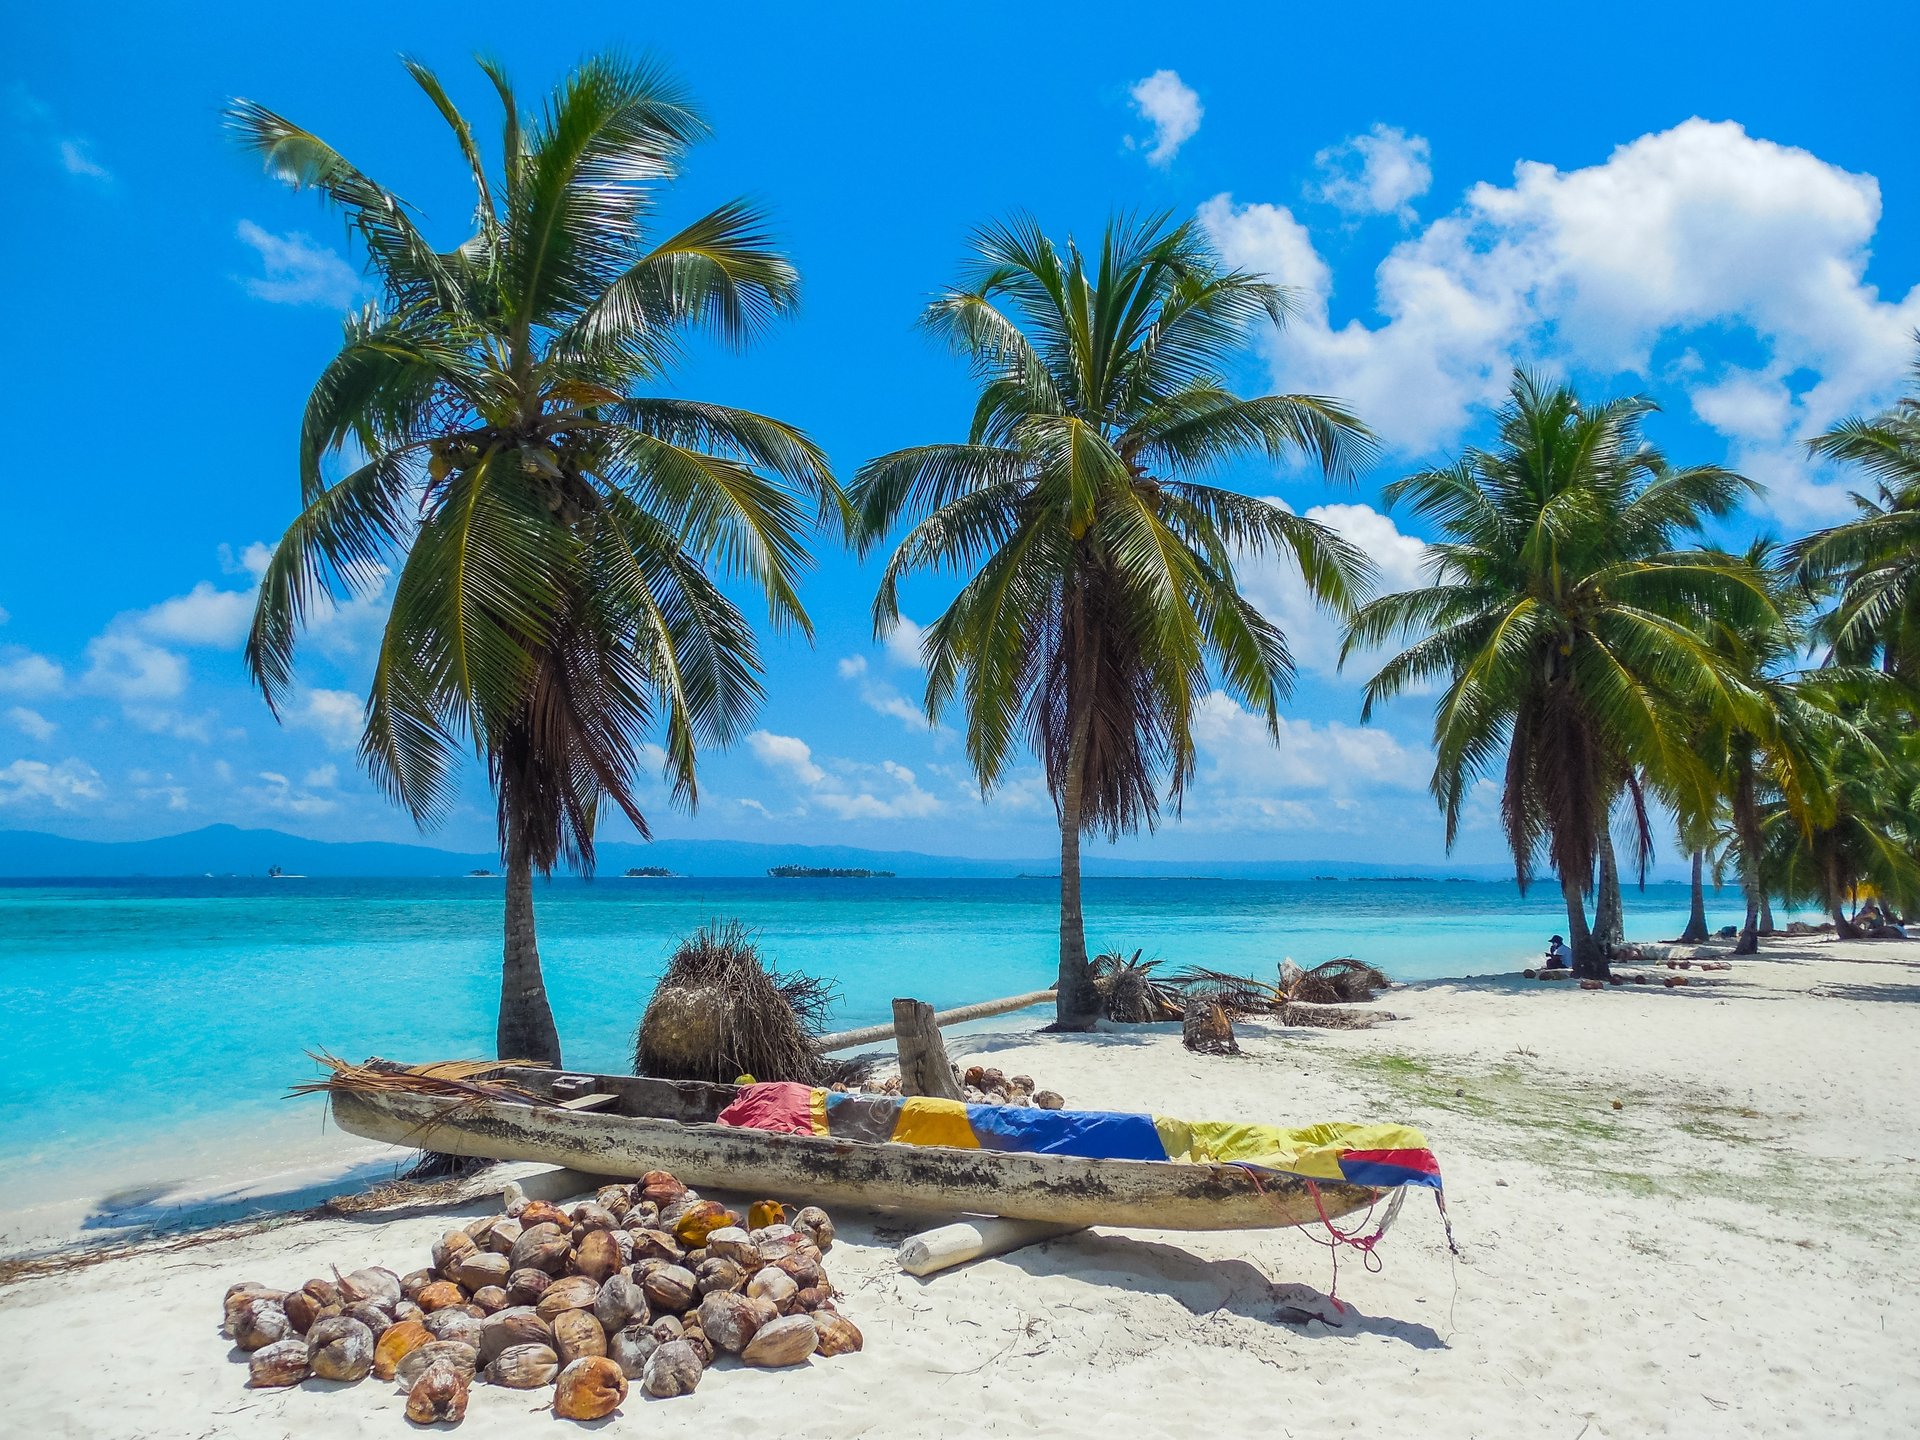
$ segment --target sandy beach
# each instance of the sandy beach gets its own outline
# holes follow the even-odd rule
[[[1076,1106],[1280,1122],[1393,1118],[1423,1127],[1443,1166],[1459,1258],[1454,1259],[1428,1196],[1413,1193],[1371,1274],[1347,1251],[1337,1276],[1348,1324],[1282,1322],[1281,1299],[1332,1288],[1329,1252],[1298,1231],[1205,1235],[1089,1232],[921,1281],[894,1268],[891,1247],[920,1223],[911,1217],[843,1212],[830,1266],[867,1349],[783,1375],[716,1367],[692,1398],[627,1401],[608,1429],[668,1435],[1087,1435],[1123,1423],[1129,1432],[1583,1437],[1909,1434],[1920,1359],[1910,1335],[1920,1258],[1920,944],[1778,941],[1724,973],[1691,972],[1686,988],[1624,987],[1593,993],[1513,977],[1395,988],[1375,1005],[1400,1017],[1357,1032],[1240,1026],[1241,1057],[1196,1057],[1167,1025],[1064,1038],[1010,1030],[955,1037],[953,1052],[1032,1074]],[[332,1265],[413,1268],[450,1219],[492,1209],[481,1200],[451,1208],[299,1222],[19,1280],[0,1289],[0,1351],[9,1357],[8,1428],[37,1436],[385,1436],[405,1433],[401,1394],[380,1383],[250,1392],[242,1359],[217,1332],[221,1292],[241,1279],[292,1286]],[[462,1434],[529,1434],[549,1394],[476,1387]]]

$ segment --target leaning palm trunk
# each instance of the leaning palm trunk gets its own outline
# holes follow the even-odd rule
[[[500,1059],[529,1059],[559,1066],[563,1064],[556,1027],[544,985],[536,935],[532,887],[533,860],[527,840],[510,830],[507,858],[504,950],[496,1051]]]
[[[1708,939],[1709,931],[1705,912],[1703,875],[1705,858],[1703,850],[1697,848],[1692,852],[1691,869],[1690,912],[1688,922],[1679,939],[1684,943],[1700,944]]]
[[[1595,909],[1594,939],[1603,954],[1610,956],[1624,943],[1624,909],[1616,857],[1610,832],[1603,823],[1597,838],[1598,874],[1598,891]]]
[[[1758,933],[1762,935],[1772,935],[1777,933],[1769,896],[1763,880],[1759,898]]]
[[[1585,911],[1585,894],[1577,876],[1562,874],[1561,886],[1568,917],[1568,943],[1573,955],[1572,969],[1576,979],[1605,978],[1608,970],[1607,961],[1588,924]]]

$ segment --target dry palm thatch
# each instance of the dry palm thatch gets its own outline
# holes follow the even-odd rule
[[[1252,978],[1198,966],[1189,966],[1172,978],[1171,983],[1187,993],[1206,991],[1213,994],[1232,1014],[1245,1015],[1267,1013],[1283,1002],[1285,997],[1277,987]]]
[[[1350,1030],[1372,1028],[1378,1020],[1396,1018],[1389,1014],[1371,1014],[1327,1006],[1305,1003],[1283,1002],[1272,1012],[1281,1026]]]
[[[1130,959],[1117,951],[1102,954],[1091,961],[1091,973],[1108,1019],[1122,1023],[1143,1023],[1182,1019],[1183,1005],[1177,986],[1155,976],[1153,972],[1161,964],[1159,960],[1141,961],[1142,950],[1136,949]]]
[[[1349,957],[1339,957],[1303,971],[1283,969],[1280,988],[1285,1001],[1315,1004],[1354,1003],[1372,1001],[1375,991],[1388,988],[1391,983],[1381,970]]]
[[[469,1103],[496,1102],[549,1105],[555,1101],[509,1082],[479,1078],[506,1066],[530,1065],[537,1062],[510,1060],[464,1060],[436,1062],[408,1067],[374,1057],[358,1066],[324,1050],[307,1052],[311,1059],[331,1072],[324,1079],[300,1083],[289,1088],[289,1096],[348,1091],[363,1093],[400,1092],[450,1098]]]
[[[828,1077],[812,1043],[822,1031],[836,993],[832,983],[799,974],[782,974],[767,967],[746,929],[738,921],[704,927],[678,946],[654,992],[635,1036],[634,1073],[664,1078],[731,1083],[744,1074],[759,1079],[821,1083]]]
[[[1221,991],[1217,988],[1195,987],[1187,992],[1184,1004],[1182,1040],[1186,1049],[1199,1053],[1216,1054],[1238,1054],[1239,1050],[1233,1029],[1231,1012]]]

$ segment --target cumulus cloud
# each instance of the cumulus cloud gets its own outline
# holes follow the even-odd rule
[[[1311,189],[1314,196],[1352,214],[1396,214],[1405,222],[1415,218],[1410,201],[1426,193],[1432,183],[1429,140],[1385,124],[1375,124],[1369,131],[1317,152],[1314,160],[1321,177]]]
[[[59,727],[35,710],[24,706],[12,706],[5,712],[7,721],[16,729],[32,739],[43,742],[51,738]]]
[[[176,700],[187,687],[188,669],[183,657],[126,631],[111,630],[89,641],[86,651],[89,667],[82,678],[84,688],[130,705]]]
[[[295,305],[320,305],[341,310],[352,303],[360,289],[360,278],[351,265],[337,253],[298,231],[279,236],[248,220],[240,220],[235,234],[258,253],[264,274],[240,279],[244,289],[256,298],[272,303]]]
[[[782,775],[802,791],[806,802],[837,818],[851,820],[880,820],[926,817],[944,809],[942,800],[922,788],[913,770],[890,759],[872,763],[839,759],[815,760],[811,747],[801,739],[761,730],[748,735],[748,747],[764,766]],[[754,807],[765,812],[765,807],[756,801]]]
[[[197,646],[229,647],[238,645],[248,631],[255,599],[253,591],[220,590],[208,581],[197,582],[187,594],[170,598],[136,614],[131,623],[142,634],[157,641]]]
[[[854,683],[863,704],[876,712],[898,720],[910,730],[919,731],[929,728],[929,723],[923,710],[905,697],[892,685],[871,675],[867,660],[861,656],[848,656],[839,661],[836,668],[840,677]]]
[[[0,652],[0,694],[25,698],[41,698],[60,694],[65,686],[65,672],[61,665],[46,657],[24,649],[11,648]]]
[[[1290,559],[1268,555],[1247,557],[1237,562],[1234,571],[1246,596],[1284,632],[1297,665],[1304,670],[1330,675],[1338,670],[1344,623],[1313,600],[1297,567]],[[1423,570],[1428,548],[1422,539],[1401,533],[1390,516],[1362,503],[1315,505],[1304,512],[1305,517],[1335,529],[1371,559],[1378,574],[1377,594],[1408,590],[1427,583]],[[1362,677],[1377,667],[1378,655],[1356,654],[1347,668]],[[1289,508],[1275,496],[1269,502]]]
[[[1182,82],[1177,72],[1163,68],[1136,82],[1130,92],[1136,112],[1154,127],[1146,154],[1147,162],[1158,167],[1169,166],[1181,146],[1197,132],[1204,114],[1197,93]],[[1130,148],[1138,142],[1128,136],[1127,143]]]
[[[130,703],[123,706],[123,712],[128,721],[144,731],[198,744],[210,744],[220,720],[218,714],[210,710],[193,715],[165,707]]]
[[[903,667],[918,670],[924,668],[923,643],[926,628],[902,614],[884,639],[885,651],[890,660]]]
[[[352,692],[325,688],[310,688],[301,692],[285,711],[285,722],[292,727],[313,730],[332,748],[349,751],[358,745],[364,726],[364,703],[362,697]]]
[[[105,788],[98,773],[83,761],[71,759],[55,764],[20,758],[0,769],[0,807],[18,806],[35,809],[73,810],[104,797]]]
[[[1361,829],[1378,822],[1381,804],[1402,805],[1404,793],[1423,790],[1431,770],[1431,755],[1405,745],[1386,730],[1281,718],[1277,743],[1262,718],[1219,691],[1204,698],[1194,716],[1194,735],[1201,762],[1185,813],[1185,824],[1205,829]]]
[[[1458,209],[1393,247],[1373,277],[1380,323],[1332,324],[1330,272],[1287,207],[1216,196],[1201,207],[1200,216],[1228,258],[1302,290],[1299,319],[1271,341],[1270,362],[1281,388],[1340,395],[1396,450],[1413,456],[1454,444],[1474,417],[1503,396],[1513,363],[1526,362],[1644,380],[1672,369],[1702,419],[1729,437],[1734,462],[1774,460],[1781,474],[1772,504],[1785,517],[1801,519],[1844,509],[1843,488],[1818,486],[1797,445],[1849,411],[1877,409],[1898,394],[1920,312],[1920,286],[1887,300],[1864,278],[1881,212],[1878,183],[1800,150],[1750,136],[1738,124],[1695,119],[1618,147],[1604,163],[1571,171],[1522,161],[1510,185],[1476,184]],[[1760,352],[1759,364],[1717,367],[1678,351],[1695,335],[1731,331]]]

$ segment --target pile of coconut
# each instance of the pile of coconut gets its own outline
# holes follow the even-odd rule
[[[963,1070],[953,1066],[956,1082],[962,1087],[962,1097],[967,1103],[1032,1107],[1056,1110],[1064,1108],[1064,1099],[1057,1091],[1036,1090],[1034,1077],[1023,1075],[1007,1076],[997,1068],[974,1065]],[[859,1085],[837,1084],[829,1087],[838,1093],[860,1093],[898,1097],[903,1093],[901,1076],[892,1074]]]
[[[779,1201],[755,1201],[745,1217],[700,1196],[667,1172],[656,1170],[634,1185],[608,1185],[568,1212],[506,1185],[503,1211],[447,1232],[433,1247],[430,1266],[404,1275],[373,1266],[283,1291],[248,1281],[226,1292],[224,1332],[249,1356],[250,1385],[260,1388],[292,1386],[306,1379],[394,1381],[406,1395],[405,1416],[416,1423],[459,1422],[474,1378],[520,1391],[554,1385],[554,1414],[581,1422],[607,1416],[626,1399],[631,1381],[652,1397],[691,1394],[717,1355],[734,1355],[750,1367],[779,1368],[861,1349],[861,1331],[836,1311],[822,1257],[833,1245],[834,1227],[824,1210],[809,1206],[790,1216]]]

